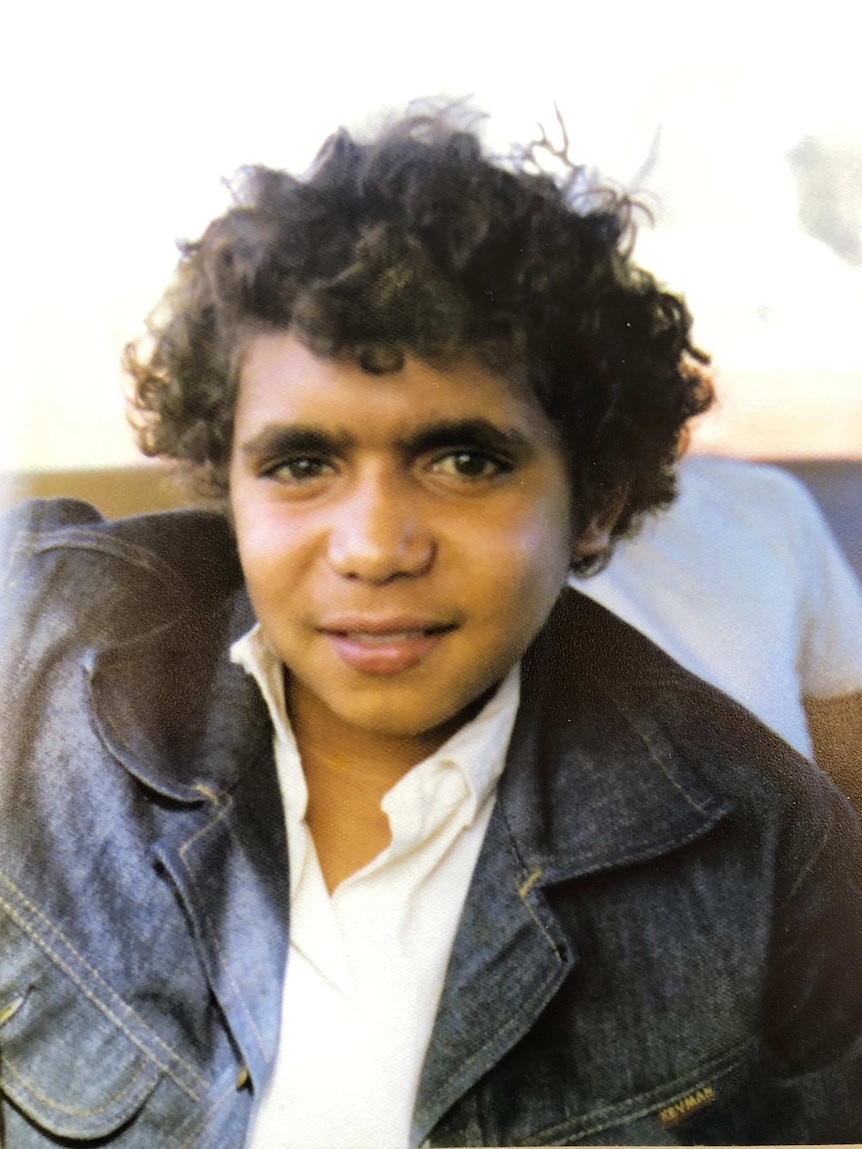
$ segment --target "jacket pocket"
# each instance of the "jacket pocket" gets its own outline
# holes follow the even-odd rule
[[[757,1057],[758,1041],[751,1039],[695,1066],[674,1080],[664,1081],[645,1092],[605,1105],[583,1105],[583,1113],[542,1130],[517,1142],[526,1145],[622,1145],[733,1144],[761,1143],[763,1139],[752,1135],[752,1119],[756,1120],[756,1109],[750,1103],[751,1082],[760,1072]]]
[[[137,1044],[122,1018],[112,1018],[104,1003],[100,1004],[8,918],[0,917],[0,1097],[6,1097],[35,1127],[55,1137],[83,1142],[108,1137],[130,1121],[146,1102],[161,1076],[161,1069]]]

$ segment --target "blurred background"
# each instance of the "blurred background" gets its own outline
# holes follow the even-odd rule
[[[324,136],[340,124],[362,130],[379,111],[425,95],[467,96],[489,115],[485,134],[495,148],[535,137],[537,121],[554,128],[554,101],[567,121],[573,155],[641,195],[656,220],[640,232],[636,254],[670,286],[684,292],[696,317],[695,338],[714,358],[721,403],[697,430],[696,449],[752,456],[862,458],[862,109],[858,73],[858,35],[851,5],[827,0],[814,9],[767,3],[709,5],[537,0],[515,6],[500,0],[441,0],[428,6],[383,0],[223,4],[216,0],[36,2],[7,12],[0,56],[4,122],[0,152],[4,214],[0,314],[4,416],[0,426],[0,471],[117,466],[137,460],[124,419],[119,356],[171,276],[177,237],[194,237],[227,202],[223,179],[249,161],[305,169]]]

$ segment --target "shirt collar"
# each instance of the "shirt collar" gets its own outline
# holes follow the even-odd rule
[[[395,850],[408,849],[434,832],[439,822],[452,816],[456,805],[464,825],[469,825],[494,791],[503,767],[520,700],[520,666],[515,665],[476,717],[463,725],[433,754],[415,766],[387,792],[380,804],[389,817]],[[303,820],[307,803],[307,792],[299,763],[299,755],[286,707],[282,663],[257,623],[231,646],[231,660],[244,668],[257,683],[266,702],[275,731],[276,758],[288,768],[280,771],[288,817]],[[460,776],[460,786],[452,777],[453,771]]]

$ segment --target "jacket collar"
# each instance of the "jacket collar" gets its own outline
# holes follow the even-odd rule
[[[229,661],[230,644],[254,623],[253,611],[244,590],[240,590],[206,613],[194,609],[132,641],[87,652],[83,666],[89,678],[89,704],[95,728],[114,757],[147,787],[178,802],[198,802],[208,794],[219,794],[232,789],[243,770],[250,747],[270,737],[269,720],[258,690],[243,669]]]
[[[268,715],[255,683],[229,659],[229,644],[253,623],[251,609],[243,591],[206,614],[195,611],[126,644],[91,652],[85,660],[92,722],[107,749],[136,780],[177,804],[152,848],[154,862],[171,883],[187,917],[203,969],[256,1090],[267,1080],[276,1055],[282,986],[287,955],[289,882],[286,839]]]
[[[730,809],[714,779],[719,757],[709,751],[709,737],[690,742],[674,737],[684,716],[695,712],[708,730],[710,719],[710,689],[695,679],[640,634],[584,596],[570,590],[561,597],[546,627],[523,659],[522,702],[499,795],[500,811],[531,875],[541,871],[543,885],[661,855],[703,834]]]

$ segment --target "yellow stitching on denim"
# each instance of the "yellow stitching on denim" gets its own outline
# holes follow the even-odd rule
[[[0,1011],[0,1027],[6,1024],[17,1012],[26,999],[26,995],[23,995],[6,1004]]]
[[[80,1109],[63,1105],[46,1095],[22,1073],[8,1057],[4,1055],[2,1061],[4,1068],[10,1071],[34,1097],[59,1112],[78,1117],[97,1116],[105,1112],[128,1094],[140,1079],[151,1062],[147,1061],[137,1072],[130,1082],[117,1094],[103,1105],[93,1109]]]
[[[534,1144],[544,1145],[553,1143],[553,1138],[563,1133],[570,1134],[574,1131],[577,1138],[583,1138],[625,1121],[629,1122],[655,1113],[655,1097],[660,1094],[666,1095],[694,1077],[702,1078],[707,1074],[715,1079],[725,1076],[734,1070],[745,1053],[758,1044],[758,1038],[749,1038],[723,1054],[715,1056],[696,1068],[635,1097],[597,1108],[578,1118],[556,1123],[539,1131],[535,1135],[541,1139]]]
[[[519,897],[523,900],[543,873],[542,867],[536,867],[526,878],[518,890]]]
[[[558,948],[557,944],[548,929],[538,916],[531,905],[526,899],[522,899],[524,905],[527,909],[532,919],[539,928],[552,949],[557,952]]]
[[[526,899],[526,895],[544,871],[538,866],[528,877],[526,881],[517,890],[523,904],[553,950],[558,954],[558,946],[550,932],[534,910],[530,902]]]
[[[654,750],[648,736],[642,733],[642,736],[647,745],[650,758],[653,760],[672,787],[680,793],[689,805],[702,815],[709,816],[711,812],[707,808],[696,801],[671,775],[663,762],[659,756]]]
[[[196,791],[200,793],[212,803],[217,806],[220,804],[221,795],[219,794],[211,788],[202,783],[196,783],[193,788]]]
[[[625,720],[630,727],[646,746],[650,758],[660,770],[672,787],[680,793],[687,803],[699,813],[706,816],[711,812],[699,803],[671,776],[654,746],[649,732],[640,728],[640,724],[634,721],[627,707],[617,698],[606,690],[605,692],[610,702]]]
[[[4,874],[0,873],[0,879],[16,893],[35,916],[43,922],[56,934],[100,985],[113,997],[117,998],[137,1023],[152,1039],[155,1044],[160,1047],[205,1090],[207,1086],[206,1079],[153,1030],[143,1020],[81,955],[57,926],[48,919]],[[186,1094],[196,1101],[200,1098],[176,1077],[168,1062],[160,1061],[157,1055],[144,1047],[141,1042],[106,1002],[99,998],[83,984],[79,975],[52,949],[48,955],[70,978],[81,990],[87,998],[111,1019],[131,1041],[166,1072]],[[7,905],[8,911],[24,932],[42,948],[49,944],[12,906]]]
[[[497,1044],[501,1037],[505,1040],[507,1033],[519,1025],[520,1013],[511,1018],[502,1028],[498,1030],[469,1058],[459,1064],[458,1071],[459,1075],[483,1055],[485,1050]],[[537,999],[541,996],[547,986],[552,983],[556,975],[556,970],[552,975],[537,987],[536,991],[532,996],[521,1003],[529,1008],[532,1000]],[[426,1107],[430,1108],[436,1103],[437,1097],[441,1095],[451,1079],[447,1079],[429,1100]]]
[[[199,1097],[191,1088],[180,1080],[170,1066],[170,1060],[166,1061],[155,1052],[145,1048],[140,1041],[108,1004],[99,998],[83,984],[73,968],[56,953],[51,953],[50,960],[62,969],[90,1002],[108,1017],[145,1056],[150,1059],[164,1072],[194,1101],[198,1101]],[[164,1048],[171,1057],[188,1070],[190,1076],[198,1080],[203,1088],[207,1087],[205,1080],[144,1023],[134,1011],[120,998],[123,1005],[152,1037],[156,1043]],[[39,935],[10,908],[10,913],[25,933],[39,943]],[[96,973],[87,966],[97,979],[115,996],[119,997]],[[76,953],[74,947],[69,948]]]
[[[221,967],[224,971],[253,1032],[261,1053],[265,1057],[263,1040],[239,988],[223,955],[209,916],[203,913]],[[219,808],[218,815],[199,830],[179,848],[179,853],[191,881],[194,885],[198,895],[199,902],[203,904],[200,888],[194,874],[186,859],[186,853],[204,834],[210,832],[224,817],[233,804],[232,796],[226,795],[225,804]]]
[[[188,839],[179,847],[179,854],[184,863],[187,850],[195,844],[197,840],[207,834],[221,822],[234,803],[229,793],[225,798],[224,803],[218,802],[216,807],[218,811],[217,815],[202,826]],[[196,783],[194,789],[206,793],[208,788]]]
[[[716,1094],[714,1088],[709,1084],[687,1095],[681,1099],[661,1109],[658,1114],[658,1120],[662,1126],[669,1127],[676,1124],[684,1118],[716,1100]]]
[[[788,891],[775,909],[782,910],[796,894],[807,878],[809,873],[826,849],[832,835],[832,828],[828,824],[808,857],[804,859],[800,869]]]
[[[195,1140],[207,1121],[225,1102],[225,1101],[236,1093],[236,1089],[230,1086],[210,1107],[201,1117],[194,1130],[191,1131],[189,1138],[180,1145],[177,1149],[194,1149]]]

